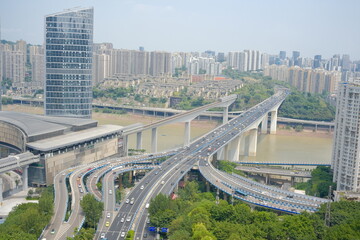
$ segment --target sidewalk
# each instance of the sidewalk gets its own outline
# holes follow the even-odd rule
[[[2,217],[7,216],[12,209],[16,206],[23,203],[28,203],[32,202],[37,204],[38,200],[26,200],[26,197],[29,189],[25,191],[21,191],[9,197],[4,199],[3,202],[0,202],[0,217]]]

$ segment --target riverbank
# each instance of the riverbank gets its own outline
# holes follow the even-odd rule
[[[283,126],[278,126],[276,134],[278,135],[285,136],[290,136],[309,137],[324,138],[328,138],[332,139],[333,137],[333,132],[329,132],[328,130],[319,130],[315,131],[311,129],[304,129],[300,131],[299,132],[292,128],[290,128],[290,129]]]

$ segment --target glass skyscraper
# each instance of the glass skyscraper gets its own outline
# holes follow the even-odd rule
[[[92,56],[93,34],[93,8],[76,8],[66,10],[62,12],[45,16],[45,35],[46,57],[45,105],[45,115],[52,116],[56,116],[86,118],[91,118],[92,106]]]

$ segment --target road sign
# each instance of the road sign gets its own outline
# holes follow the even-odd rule
[[[156,231],[156,227],[149,227],[149,231],[154,232]]]
[[[168,228],[161,228],[161,232],[166,233],[168,232]]]

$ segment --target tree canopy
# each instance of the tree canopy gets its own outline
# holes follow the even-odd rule
[[[178,198],[171,200],[167,195],[159,195],[151,201],[149,209],[151,226],[160,227],[169,227],[169,233],[167,237],[171,240],[194,240],[192,239],[225,240],[251,239],[258,240],[294,240],[301,239],[305,240],[322,239],[359,239],[360,234],[359,230],[360,222],[360,203],[343,201],[331,204],[331,226],[327,228],[324,224],[324,220],[326,205],[322,206],[319,212],[315,213],[309,213],[305,212],[298,215],[283,215],[263,209],[259,209],[251,211],[249,206],[239,201],[232,205],[222,199],[217,205],[213,197],[209,199],[209,194],[213,196],[213,193],[200,192],[199,186],[197,182],[187,182],[184,189],[179,189]]]
[[[52,187],[48,187],[42,191],[41,195],[39,199],[39,203],[26,203],[18,205],[12,209],[8,216],[3,224],[0,224],[0,240],[15,240],[19,239],[26,240],[30,240],[37,239],[40,235],[44,227],[48,224],[53,213],[53,207],[54,195]]]

